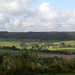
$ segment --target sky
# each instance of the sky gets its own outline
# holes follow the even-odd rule
[[[0,0],[0,31],[16,32],[31,32],[29,31],[34,32],[43,32],[58,31],[75,31],[75,0]]]

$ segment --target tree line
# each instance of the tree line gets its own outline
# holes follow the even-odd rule
[[[4,31],[6,32],[0,32],[0,38],[8,38],[21,39],[35,39],[48,40],[75,40],[75,32],[10,32]]]
[[[46,49],[42,49],[41,51],[41,48],[36,49],[30,48],[31,49],[23,48],[27,51],[29,51],[29,53],[32,52],[38,52],[47,53],[54,54],[58,54],[71,55],[75,55],[75,52],[71,52],[73,53],[63,50],[65,51],[57,50],[53,51]],[[9,47],[10,46],[5,46],[1,47],[0,45],[0,49],[3,50],[11,50],[18,51],[22,51],[23,49],[16,48],[15,46]]]

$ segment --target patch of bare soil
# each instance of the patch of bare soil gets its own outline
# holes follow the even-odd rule
[[[70,59],[75,58],[75,55],[64,55],[52,54],[38,54],[39,58],[45,58],[57,56],[59,58],[63,57],[61,58],[65,59]]]

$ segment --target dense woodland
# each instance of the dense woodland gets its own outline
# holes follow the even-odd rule
[[[35,39],[48,40],[75,40],[75,32],[13,32],[1,31],[0,34],[0,38],[9,38],[22,39]]]

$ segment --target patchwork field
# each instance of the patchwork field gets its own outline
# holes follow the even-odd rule
[[[14,45],[15,46],[18,48],[21,48],[20,44],[23,42],[28,42],[26,41],[30,42],[28,41],[34,41],[35,43],[36,40],[39,41],[38,39],[34,40],[35,39],[6,39],[0,38],[0,46],[10,46],[10,47]],[[75,45],[75,40],[69,40],[71,41],[64,40],[66,41],[53,40],[42,40],[41,43],[51,43],[56,44],[65,43],[67,45],[72,44],[70,45]],[[75,48],[49,48],[49,50],[67,50],[71,52],[75,51]]]

